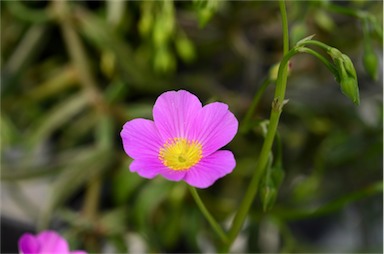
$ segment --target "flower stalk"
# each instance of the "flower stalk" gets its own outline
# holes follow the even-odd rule
[[[272,107],[269,126],[268,127],[268,131],[261,150],[258,163],[257,164],[252,178],[245,195],[236,214],[228,235],[229,239],[227,245],[223,247],[223,252],[228,252],[230,248],[240,231],[257,193],[260,180],[264,174],[276,132],[283,106],[287,80],[288,68],[287,64],[290,58],[297,53],[297,50],[293,50],[289,51],[289,42],[288,25],[285,2],[284,0],[280,0],[279,5],[282,19],[283,35],[283,49],[284,57],[279,67],[278,76],[276,82],[276,89],[274,99],[272,103]]]
[[[228,239],[227,236],[220,225],[217,222],[207,209],[204,204],[195,188],[189,185],[188,185],[190,192],[199,208],[214,230],[220,238],[224,244],[225,243],[229,240]]]

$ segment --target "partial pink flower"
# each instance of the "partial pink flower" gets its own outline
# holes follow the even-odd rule
[[[28,233],[23,234],[19,240],[18,245],[20,254],[81,254],[87,254],[87,252],[78,250],[76,251],[70,251],[67,241],[57,233],[55,231],[47,230],[48,231],[43,231],[36,235],[36,236],[32,234]]]
[[[218,102],[211,103],[203,106],[196,96],[184,90],[165,92],[158,97],[153,108],[153,115],[154,121],[139,118],[126,122],[120,134],[122,138],[124,150],[133,160],[130,166],[130,170],[146,178],[153,178],[158,175],[172,181],[184,181],[193,187],[206,188],[210,186],[218,179],[232,172],[235,167],[236,163],[233,153],[225,150],[219,150],[233,139],[238,129],[238,122],[236,118],[228,109],[228,105]]]

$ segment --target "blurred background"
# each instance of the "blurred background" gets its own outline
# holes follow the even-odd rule
[[[197,207],[184,184],[167,181],[159,177],[149,181],[127,170],[131,161],[123,151],[119,132],[126,121],[139,117],[151,119],[154,101],[163,91],[185,89],[197,95],[204,104],[214,101],[227,103],[240,122],[240,132],[226,148],[234,152],[238,164],[233,173],[219,180],[212,187],[198,191],[208,208],[222,225],[228,226],[243,196],[255,166],[263,140],[263,126],[269,117],[275,84],[269,85],[245,126],[244,120],[256,93],[270,74],[270,68],[282,58],[282,31],[278,1],[188,1],[1,1],[1,253],[17,252],[17,241],[22,233],[39,231],[45,228],[57,230],[66,237],[73,249],[85,249],[90,252],[131,252],[136,253],[159,252],[214,252],[219,241]],[[275,204],[265,212],[260,194],[254,203],[243,230],[233,246],[232,252],[348,252],[383,253],[383,144],[382,1],[357,1],[287,1],[291,45],[304,37],[315,34],[315,39],[337,48],[351,58],[356,68],[359,82],[361,104],[356,106],[340,92],[339,86],[330,72],[312,56],[303,54],[293,57],[287,89],[288,104],[284,108],[278,130],[281,145],[276,148],[285,177],[274,190],[278,192]]]

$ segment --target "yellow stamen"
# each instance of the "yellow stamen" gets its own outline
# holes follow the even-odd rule
[[[174,170],[183,170],[188,169],[198,163],[202,157],[202,146],[199,142],[195,141],[190,141],[184,138],[175,138],[167,141],[159,151],[159,158],[165,166]]]

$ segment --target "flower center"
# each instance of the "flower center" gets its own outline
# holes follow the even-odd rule
[[[202,146],[199,142],[195,141],[190,141],[184,138],[174,138],[168,140],[159,151],[159,158],[165,166],[174,170],[183,170],[188,169],[198,163],[202,157]]]

